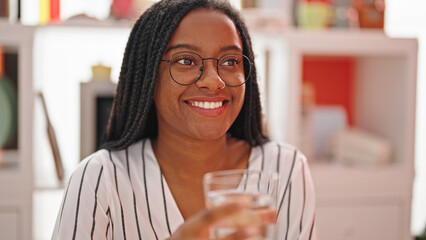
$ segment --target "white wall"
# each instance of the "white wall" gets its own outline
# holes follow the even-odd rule
[[[426,228],[426,148],[425,146],[426,138],[426,70],[425,66],[426,62],[426,0],[386,0],[386,8],[385,30],[388,35],[394,37],[414,37],[418,38],[419,45],[418,66],[417,96],[416,137],[415,167],[416,175],[414,186],[412,212],[412,234],[420,234]]]

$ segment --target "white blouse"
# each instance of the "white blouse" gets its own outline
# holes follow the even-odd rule
[[[168,238],[184,221],[160,168],[155,156],[149,139],[139,141],[122,151],[114,151],[100,150],[83,160],[71,176],[67,186],[51,239],[135,239],[162,240]],[[275,142],[269,142],[261,146],[253,147],[250,154],[248,170],[268,170],[278,172],[280,177],[279,192],[277,231],[276,239],[289,240],[302,240],[315,239],[315,202],[314,189],[310,173],[304,156],[292,146]]]

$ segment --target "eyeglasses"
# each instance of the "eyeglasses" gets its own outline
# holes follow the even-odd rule
[[[217,65],[216,66],[217,73],[227,86],[234,87],[241,86],[249,79],[251,68],[251,63],[247,56],[236,53],[225,54],[219,58],[203,58],[197,53],[189,51],[181,51],[173,54],[169,60],[161,60],[169,63],[169,71],[170,75],[175,82],[181,85],[190,85],[198,81],[201,77],[205,68],[204,67],[204,60],[216,60]]]

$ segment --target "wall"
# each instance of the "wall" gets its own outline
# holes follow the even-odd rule
[[[418,65],[417,98],[416,135],[416,143],[415,162],[416,176],[414,186],[412,212],[412,233],[418,234],[425,230],[426,224],[426,147],[425,149],[426,136],[426,68],[424,67],[426,63],[426,15],[424,14],[426,10],[426,1],[422,0],[386,0],[386,8],[385,30],[388,35],[394,37],[417,37],[419,42]]]

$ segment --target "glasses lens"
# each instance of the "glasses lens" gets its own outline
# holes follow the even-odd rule
[[[200,56],[194,53],[190,52],[180,52],[173,55],[170,62],[170,73],[173,79],[178,83],[185,85],[189,85],[198,80],[201,75],[202,65],[202,60]]]
[[[170,62],[170,73],[174,81],[183,85],[189,85],[197,81],[201,76],[203,69],[203,59],[197,53],[186,51],[182,51],[173,55]],[[229,86],[239,86],[245,83],[247,79],[245,78],[250,75],[251,67],[249,59],[245,56],[241,54],[227,54],[218,59],[218,73],[222,80]]]
[[[249,60],[246,56],[239,54],[226,54],[219,59],[218,65],[218,69],[220,77],[225,81],[227,85],[232,86],[238,86],[244,84],[247,79],[246,79],[250,74],[251,69],[251,65]],[[245,74],[246,71],[247,77]]]

